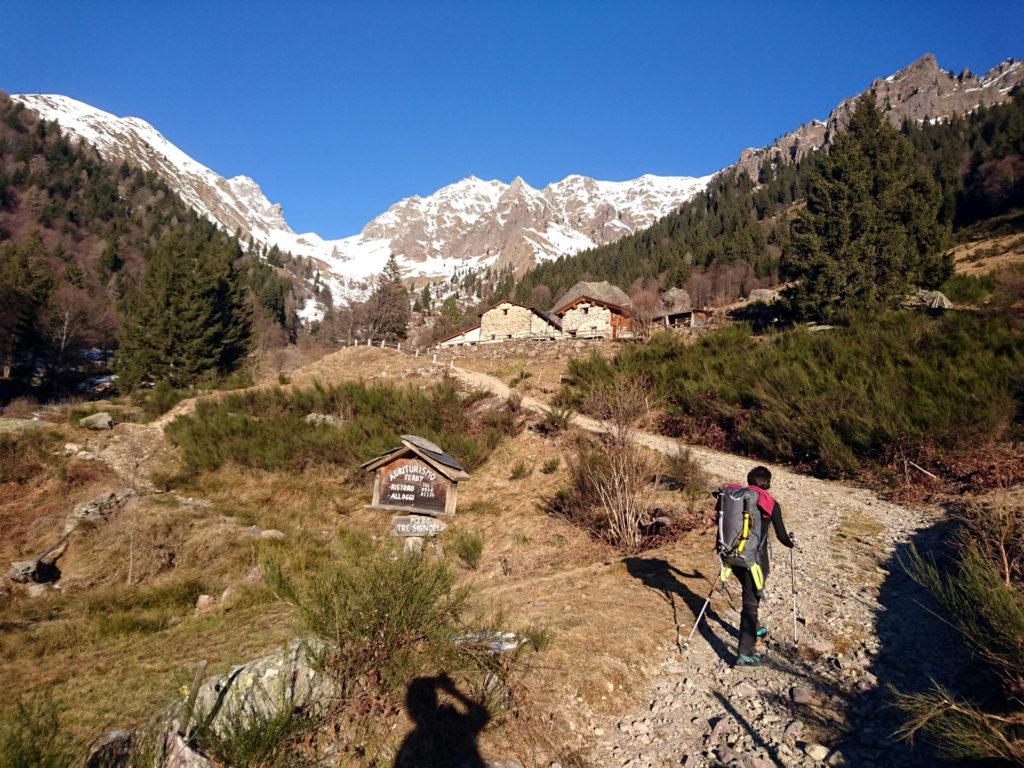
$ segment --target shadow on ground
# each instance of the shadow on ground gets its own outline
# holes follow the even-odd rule
[[[880,649],[865,668],[880,681],[875,688],[855,695],[849,701],[847,735],[836,745],[847,758],[849,764],[861,766],[950,766],[960,764],[944,760],[930,744],[919,739],[911,746],[893,736],[902,723],[901,713],[894,707],[894,697],[889,686],[905,693],[927,690],[932,680],[966,696],[985,684],[986,674],[977,661],[973,660],[957,633],[942,615],[942,608],[929,592],[911,579],[904,569],[912,545],[922,554],[933,554],[938,560],[949,556],[944,544],[955,526],[947,521],[917,533],[909,544],[901,544],[884,566],[887,574],[879,590],[876,629]]]
[[[689,574],[681,571],[662,558],[647,558],[631,557],[624,560],[628,573],[649,588],[660,594],[670,608],[675,626],[677,649],[682,652],[684,643],[708,595],[696,593],[681,580],[684,578],[703,578],[710,592],[713,583],[717,585],[717,574],[710,578],[705,577],[698,571]],[[709,606],[697,632],[712,648],[721,659],[733,664],[736,657],[734,652],[710,626],[712,622],[718,625],[726,635],[736,640],[738,636],[736,628],[721,618],[713,608]]]
[[[400,747],[394,763],[395,768],[446,768],[454,766],[461,768],[485,768],[486,764],[478,750],[477,741],[478,735],[488,723],[489,715],[484,706],[458,690],[447,674],[436,677],[419,677],[410,683],[407,690],[407,710],[415,725]],[[443,694],[458,704],[442,703],[438,694]]]

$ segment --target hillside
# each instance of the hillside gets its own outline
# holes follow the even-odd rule
[[[169,237],[193,234],[234,254],[259,326],[270,336],[293,334],[296,326],[292,282],[287,273],[251,258],[241,259],[238,243],[198,217],[152,172],[124,163],[114,165],[101,158],[91,146],[70,141],[56,124],[45,120],[0,92],[0,272],[5,277],[0,285],[0,358],[3,370],[3,386],[11,391],[65,389],[86,375],[107,372],[105,362],[117,347],[124,300],[140,284],[154,251]]]
[[[771,665],[755,678],[732,670],[728,624],[735,622],[735,599],[723,592],[715,596],[713,617],[685,653],[679,647],[718,567],[703,525],[654,543],[639,556],[625,558],[572,522],[545,510],[567,478],[574,437],[528,429],[504,436],[476,462],[460,493],[457,532],[482,536],[483,552],[470,566],[453,538],[445,541],[445,560],[475,597],[474,609],[537,639],[537,650],[524,655],[513,709],[482,734],[479,747],[487,759],[517,765],[679,764],[680,756],[744,754],[762,761],[785,757],[791,765],[816,765],[813,748],[889,765],[936,765],[934,756],[883,738],[895,725],[883,682],[919,688],[932,676],[954,682],[965,674],[955,655],[917,666],[905,663],[925,634],[931,647],[944,649],[949,638],[896,563],[910,540],[928,549],[935,541],[918,531],[934,522],[933,511],[901,508],[864,491],[779,470],[776,477],[790,527],[802,536],[807,550],[799,556],[801,652],[787,651],[789,601],[780,584],[765,603],[765,619],[779,636],[769,642]],[[54,440],[91,446],[65,460],[22,452],[17,477],[8,479],[0,510],[8,535],[0,552],[11,560],[39,551],[57,536],[69,510],[105,490],[137,485],[136,495],[76,531],[60,565],[59,589],[43,585],[30,596],[20,587],[1,605],[0,679],[10,688],[52,689],[63,727],[84,743],[100,730],[142,723],[176,696],[200,658],[209,661],[213,675],[276,652],[300,630],[287,606],[277,600],[255,564],[268,555],[311,572],[332,567],[354,537],[370,533],[386,541],[386,516],[364,508],[370,483],[352,459],[279,457],[276,464],[223,463],[180,474],[200,443],[179,454],[169,440],[181,441],[184,424],[118,424],[111,433],[90,434],[53,409],[45,415]],[[315,379],[323,390],[364,378],[370,386],[412,385],[425,392],[443,382],[443,367],[380,349],[348,349],[293,374],[297,397]],[[712,484],[746,471],[749,460],[709,451],[696,453]],[[219,414],[215,397],[177,409],[197,426]],[[504,397],[509,390],[492,378],[456,368],[456,377]],[[658,492],[664,514],[685,516],[686,500],[679,492]],[[389,712],[393,750],[414,724],[404,714]],[[468,400],[477,420],[502,407],[500,399]],[[522,418],[535,428],[540,419],[528,380]],[[676,449],[676,441],[640,434],[654,455]],[[281,400],[275,414],[259,420],[266,426],[292,424]],[[154,494],[150,484],[176,476],[172,492]],[[250,407],[243,398],[224,401],[233,414]],[[532,468],[525,477],[514,476],[518,463]],[[782,575],[788,566],[777,553],[775,566]],[[573,432],[595,428],[584,418]],[[530,365],[528,354],[508,364]],[[350,754],[342,764],[364,764]]]
[[[807,185],[818,163],[818,156],[807,148],[823,147],[849,121],[852,99],[839,106],[814,142],[803,143],[799,152],[764,151],[755,170],[742,163],[717,175],[703,193],[644,231],[602,247],[538,266],[520,281],[515,294],[521,302],[527,300],[536,286],[546,284],[554,296],[583,277],[609,280],[625,287],[640,279],[657,279],[663,288],[684,286],[697,303],[728,303],[753,288],[787,279],[785,253],[790,220],[807,195]],[[874,83],[868,90],[889,122],[899,125],[941,187],[943,201],[941,220],[955,230],[1023,205],[1020,168],[1024,151],[1024,99],[1012,97],[1024,68],[1010,60],[971,86],[973,75],[956,80],[936,68],[934,58],[926,57],[900,73]],[[922,109],[934,110],[926,121],[921,114]]]

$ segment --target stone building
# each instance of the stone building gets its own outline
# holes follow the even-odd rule
[[[437,347],[443,347],[466,346],[479,343],[480,339],[480,324],[476,325],[447,337],[437,342]]]
[[[526,339],[556,339],[562,336],[557,320],[529,307],[508,301],[503,301],[481,313],[480,322],[479,340],[484,343],[495,341]]]
[[[621,289],[606,282],[589,282],[581,281],[567,291],[556,303],[553,312],[560,319],[562,334],[572,338],[626,338],[634,335],[629,298]]]

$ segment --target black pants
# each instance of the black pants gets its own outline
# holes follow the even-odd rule
[[[753,576],[748,568],[734,568],[733,570],[742,587],[742,605],[740,617],[740,635],[738,655],[743,656],[750,656],[755,653],[756,639],[756,633],[760,627],[758,619],[759,604],[763,590],[756,590]],[[766,585],[768,574],[768,550],[766,545],[760,559],[760,563],[764,580],[763,586]]]

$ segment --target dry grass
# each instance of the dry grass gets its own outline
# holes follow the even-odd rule
[[[208,659],[214,672],[273,651],[298,631],[286,610],[261,589],[247,590],[240,583],[260,554],[260,544],[240,533],[245,526],[283,530],[286,540],[272,545],[291,571],[312,571],[337,553],[342,531],[358,531],[382,538],[388,536],[389,515],[368,509],[370,478],[353,489],[328,468],[293,474],[248,470],[229,465],[197,477],[174,494],[158,494],[122,511],[105,526],[77,536],[63,560],[65,593],[37,600],[17,596],[0,608],[0,690],[52,690],[70,731],[83,738],[145,719],[167,704],[197,660]],[[583,744],[589,717],[620,712],[639,702],[654,666],[672,649],[676,631],[666,598],[631,575],[617,553],[570,523],[552,518],[542,507],[566,481],[569,436],[543,437],[529,430],[503,442],[459,490],[458,527],[479,533],[486,542],[475,569],[458,568],[460,582],[470,585],[482,612],[505,611],[510,629],[538,631],[552,638],[522,682],[530,715],[485,734],[481,746],[486,754],[522,754],[539,742],[553,743],[552,754]],[[63,479],[59,456],[53,466],[19,487],[0,487],[0,557],[13,556],[47,544],[73,504],[115,484],[108,475],[76,485]],[[692,576],[679,577],[694,594],[707,591],[702,575],[717,572],[709,541],[694,533],[643,555],[666,560]],[[409,369],[406,357],[363,348],[336,353],[310,366],[325,383],[360,374],[354,361],[371,368],[383,361],[388,376],[399,380]],[[239,597],[198,617],[181,595],[191,595],[197,585],[217,597],[225,587],[235,587]],[[560,459],[550,475],[535,471],[527,481],[509,481],[509,468],[519,462],[539,467]],[[166,594],[180,596],[159,607],[132,607],[132,596]],[[127,586],[126,555],[134,547],[133,586]],[[295,372],[293,382],[306,382],[310,370]],[[63,439],[78,435],[78,430],[66,427]]]

